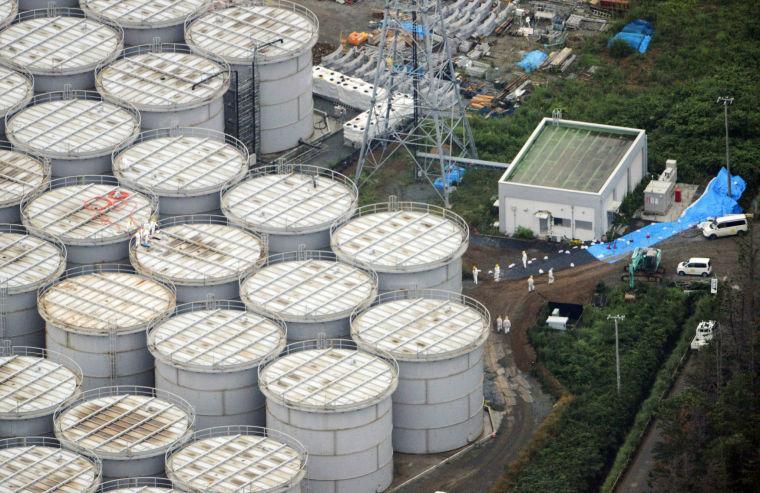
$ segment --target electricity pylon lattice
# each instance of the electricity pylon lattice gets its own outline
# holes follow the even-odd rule
[[[405,152],[411,159],[418,173],[433,185],[436,177],[441,177],[443,187],[441,197],[446,207],[450,206],[449,201],[447,176],[456,158],[477,158],[477,153],[460,94],[445,25],[444,12],[440,0],[385,0],[384,19],[379,42],[373,92],[355,177],[359,186],[398,153]]]

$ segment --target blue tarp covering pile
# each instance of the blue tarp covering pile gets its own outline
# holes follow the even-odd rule
[[[651,41],[653,30],[652,23],[639,19],[629,23],[618,33],[609,40],[608,47],[616,40],[623,40],[633,48],[642,54],[646,52]]]
[[[521,61],[516,63],[517,66],[521,68],[526,72],[531,72],[539,68],[544,61],[546,60],[547,56],[546,54],[539,50],[534,50],[530,52],[525,54]]]
[[[462,182],[465,171],[463,167],[454,166],[447,171],[446,175],[446,181],[448,186],[456,185]],[[435,179],[434,184],[435,189],[443,190],[443,182],[440,177]]]
[[[711,180],[702,196],[688,208],[684,212],[676,221],[651,224],[640,229],[618,238],[611,243],[606,243],[590,246],[587,251],[598,259],[610,262],[619,260],[621,255],[629,254],[637,247],[647,247],[653,245],[694,226],[708,218],[743,212],[737,202],[746,187],[745,181],[741,177],[733,175],[731,180],[732,196],[727,196],[727,169],[722,168],[717,177]]]
[[[391,23],[392,27],[398,26],[405,31],[410,32],[410,33],[414,31],[417,37],[425,37],[425,30],[423,26],[419,24],[415,25],[410,21],[403,21],[397,24]],[[379,24],[381,29],[384,25],[384,21]]]

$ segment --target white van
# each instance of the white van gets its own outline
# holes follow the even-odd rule
[[[691,258],[687,261],[684,261],[678,264],[677,269],[677,275],[693,275],[705,277],[709,276],[712,272],[711,260],[708,258]]]
[[[735,214],[716,218],[703,224],[702,229],[703,235],[709,239],[746,233],[748,229],[748,219],[746,214]]]

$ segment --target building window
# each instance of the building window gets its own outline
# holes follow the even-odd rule
[[[593,222],[589,221],[575,220],[575,225],[576,229],[588,230],[592,230],[592,223]]]
[[[568,219],[555,217],[554,216],[553,221],[554,226],[558,226],[570,228],[571,226],[571,221]]]

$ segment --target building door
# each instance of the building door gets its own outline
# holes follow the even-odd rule
[[[539,218],[539,234],[540,236],[544,236],[548,234],[548,218]]]

